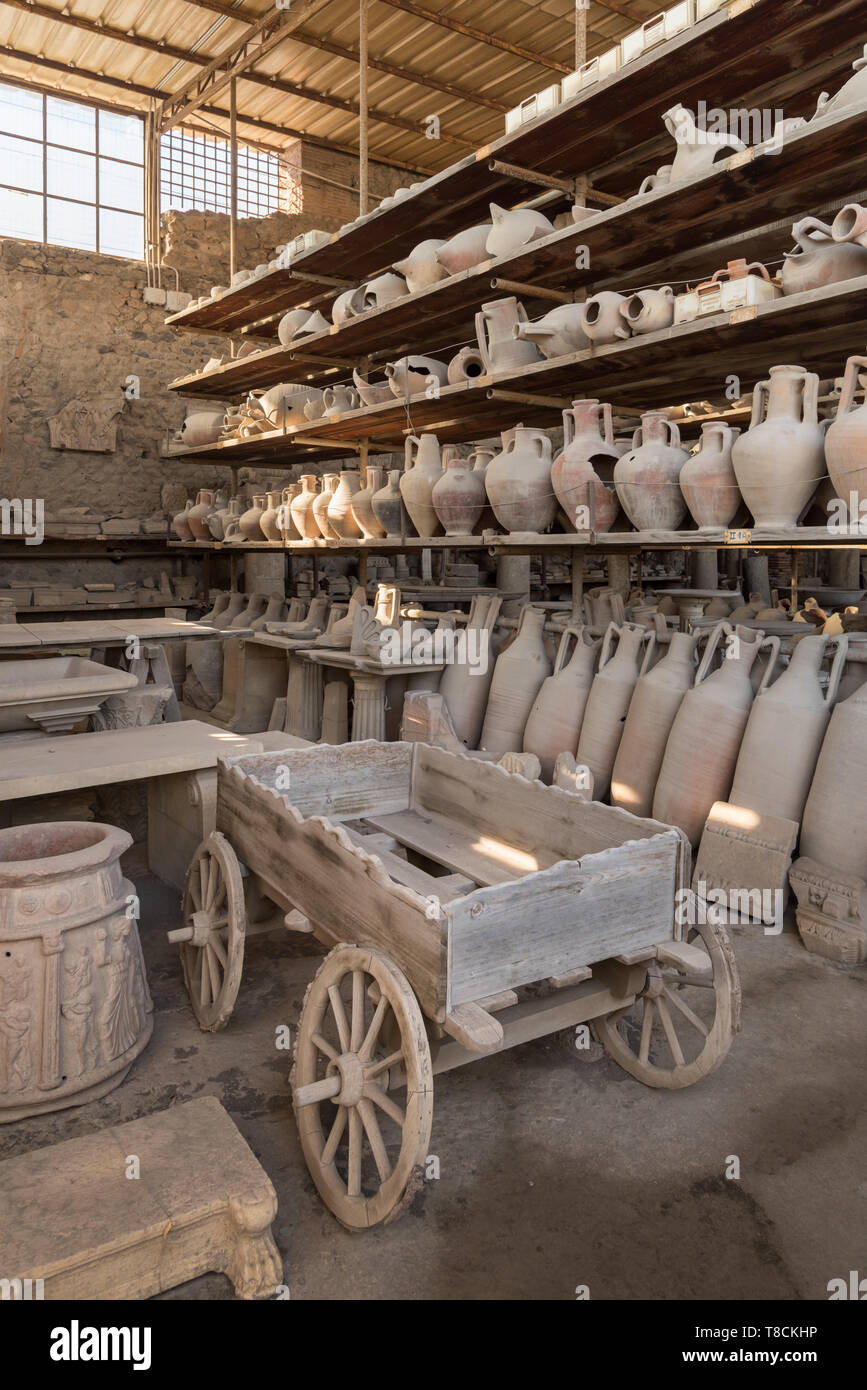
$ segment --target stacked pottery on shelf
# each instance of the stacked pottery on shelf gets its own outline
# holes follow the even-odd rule
[[[552,669],[543,638],[544,613],[528,604],[522,609],[516,639],[501,651],[495,664],[479,747],[499,757],[508,752],[522,751],[524,729],[538,692]]]
[[[655,635],[650,629],[626,622],[619,626],[612,622],[608,626],[603,640],[598,667],[585,707],[576,756],[578,764],[589,768],[593,777],[594,799],[604,800],[608,792],[614,765],[632,695],[639,677],[647,667],[655,644]]]
[[[535,754],[539,758],[542,778],[548,783],[552,780],[557,757],[563,752],[575,753],[588,697],[593,681],[601,639],[592,639],[584,625],[577,627],[569,626],[563,631],[554,664],[553,673],[544,681],[530,711],[523,734],[523,752]]]
[[[371,506],[375,517],[387,538],[401,539],[404,529],[405,509],[400,484],[403,475],[400,470],[389,470],[387,483],[371,498]]]
[[[313,516],[312,507],[317,495],[317,475],[308,474],[301,477],[301,489],[290,502],[290,514],[293,524],[301,539],[310,540],[319,538],[321,534]]]
[[[740,491],[757,527],[775,530],[795,528],[825,473],[824,432],[818,421],[818,376],[799,366],[782,365],[771,367],[768,380],[757,383],[754,393],[750,428],[733,442],[732,462]]]
[[[829,475],[837,496],[846,503],[850,521],[860,519],[860,501],[867,498],[867,401],[855,408],[855,395],[859,388],[859,374],[867,369],[867,357],[854,356],[847,359],[841,392],[835,416],[825,436],[825,453]],[[857,505],[852,506],[853,493]]]
[[[447,462],[441,476],[434,483],[431,494],[431,499],[438,518],[448,536],[468,536],[473,533],[482,516],[487,501],[484,474],[473,467],[473,459],[463,459],[455,453]]]
[[[501,598],[493,596],[477,595],[472,599],[466,625],[468,653],[472,648],[479,659],[476,665],[471,667],[466,663],[455,661],[448,663],[440,679],[439,692],[444,701],[458,737],[467,748],[475,749],[479,742],[494,671],[493,632],[501,608]]]
[[[635,686],[613,768],[611,782],[611,803],[640,817],[651,817],[655,789],[670,732],[684,696],[691,687],[696,673],[695,661],[697,634],[673,632],[667,649],[661,660],[639,678]]]
[[[440,531],[440,523],[432,499],[433,489],[442,476],[443,472],[439,442],[434,434],[426,434],[422,436],[408,435],[405,442],[405,469],[400,478],[400,492],[407,512],[418,535],[425,538],[435,536]]]
[[[353,505],[355,498],[361,491],[360,474],[355,470],[343,470],[339,476],[339,482],[328,504],[327,519],[331,528],[341,540],[356,540],[361,538],[362,534],[361,528],[354,514]]]
[[[681,447],[679,428],[663,411],[651,411],[641,415],[641,424],[633,436],[633,448],[618,460],[613,471],[614,483],[622,508],[637,531],[677,531],[686,513],[686,506],[679,482],[680,472],[690,455]]]
[[[380,466],[368,464],[366,468],[364,486],[353,495],[352,502],[352,509],[355,520],[365,540],[381,539],[386,533],[376,517],[372,504],[374,496],[382,488],[383,470]]]
[[[320,536],[325,539],[340,539],[330,523],[328,517],[328,510],[339,481],[339,475],[335,473],[325,473],[323,477],[322,489],[313,500],[311,511]]]
[[[679,476],[680,486],[689,511],[700,532],[729,527],[741,504],[741,495],[732,461],[732,448],[741,431],[719,420],[701,424],[702,435],[700,448],[686,459]]]
[[[620,510],[620,505],[613,483],[613,469],[620,456],[614,442],[611,406],[594,399],[575,400],[571,408],[563,411],[564,445],[551,467],[551,484],[567,518],[577,531],[592,530],[604,532],[611,528]]]
[[[550,438],[540,430],[519,425],[503,433],[503,450],[490,461],[485,471],[485,484],[489,501],[497,520],[507,532],[542,533],[552,525],[557,511],[557,499],[551,484],[552,446]]]
[[[265,494],[253,496],[253,505],[242,513],[238,522],[240,533],[246,541],[263,541],[263,534],[261,526],[261,519],[267,508],[267,498]]]

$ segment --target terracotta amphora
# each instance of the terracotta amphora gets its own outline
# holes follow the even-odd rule
[[[208,516],[214,508],[214,493],[208,489],[203,489],[198,492],[196,504],[186,512],[186,521],[195,540],[205,540],[210,539],[210,532],[207,522]]]
[[[823,91],[818,98],[816,112],[814,118],[842,110],[849,106],[859,104],[867,100],[867,45],[865,45],[861,56],[852,63],[853,76],[849,77],[837,93],[831,98],[827,92]]]
[[[552,446],[550,438],[539,430],[530,427],[518,426],[503,435],[504,449],[491,460],[486,469],[485,482],[488,497],[498,522],[509,532],[543,533],[554,521],[557,511],[557,499],[551,483]]]
[[[369,464],[366,470],[364,487],[352,497],[352,511],[363,537],[368,540],[379,539],[386,535],[375,515],[372,505],[373,496],[382,488],[383,470],[381,466]]]
[[[278,525],[282,503],[282,490],[268,491],[266,496],[267,504],[266,508],[259,520],[261,529],[264,539],[273,542],[282,542],[283,538],[282,533]]]
[[[537,321],[516,323],[513,332],[517,338],[535,343],[547,360],[575,352],[590,349],[591,343],[583,329],[583,304],[560,304]]]
[[[432,501],[433,487],[442,477],[442,466],[439,442],[433,433],[420,436],[408,435],[405,442],[405,469],[400,481],[400,491],[409,516],[420,537],[432,537],[441,531],[439,519]]]
[[[754,700],[741,746],[729,799],[732,805],[800,822],[831,715],[847,655],[848,638],[817,635],[802,638],[795,646],[787,669]],[[826,691],[821,690],[820,671],[831,648],[836,648]]]
[[[328,523],[341,539],[351,540],[360,539],[363,534],[354,514],[353,507],[354,500],[361,490],[360,473],[356,470],[343,470],[339,476],[339,482],[328,505]]]
[[[653,799],[653,818],[680,827],[697,848],[713,803],[728,799],[740,747],[754,697],[750,671],[762,647],[770,650],[771,656],[762,679],[762,689],[769,682],[779,650],[779,637],[766,638],[761,629],[733,628],[726,622],[718,624],[708,641],[693,687],[684,695],[669,736]],[[710,671],[721,638],[725,637],[725,654],[717,671]]]
[[[192,499],[188,498],[183,509],[174,515],[171,524],[177,538],[183,541],[190,541],[194,539],[193,533],[188,521],[188,516],[189,512],[194,505]]]
[[[582,319],[582,330],[591,343],[599,346],[613,343],[631,337],[631,329],[621,310],[627,302],[627,297],[613,291],[602,291],[584,301]]]
[[[620,458],[614,468],[613,477],[617,493],[624,511],[637,530],[677,530],[686,514],[686,505],[679,484],[680,472],[689,455],[681,446],[679,428],[663,411],[651,411],[642,415],[640,427],[634,433],[632,450]]]
[[[447,535],[464,536],[471,535],[483,512],[487,498],[483,473],[474,470],[472,460],[455,456],[449,459],[441,476],[434,484],[431,497],[435,511]]]
[[[295,541],[300,540],[301,536],[294,523],[291,513],[291,505],[293,501],[301,492],[301,482],[296,482],[283,489],[280,508],[278,513],[277,526],[284,541]]]
[[[567,626],[561,638],[554,664],[553,674],[545,680],[532,707],[524,730],[523,751],[535,754],[540,760],[543,780],[549,783],[553,777],[556,758],[562,751],[575,752],[602,639],[593,639],[583,626]]]
[[[653,668],[640,677],[635,687],[613,769],[611,783],[611,803],[640,817],[651,817],[655,788],[670,732],[684,695],[691,688],[696,672],[696,654],[697,634],[674,632],[662,658]]]
[[[659,288],[647,289],[630,295],[620,307],[620,312],[633,334],[638,335],[666,328],[672,324],[674,315],[674,295],[671,287],[666,285]]]
[[[317,494],[317,475],[308,475],[301,476],[301,490],[290,504],[290,512],[293,523],[301,538],[307,540],[318,539],[321,535],[312,512],[312,506]]]
[[[796,244],[793,250],[786,252],[780,275],[780,282],[786,295],[790,295],[822,287],[867,273],[867,249],[854,242],[834,240],[831,226],[814,217],[807,217],[792,225],[792,235]]]
[[[264,540],[260,522],[267,506],[267,495],[254,495],[252,506],[242,513],[238,522],[240,531],[246,541],[260,542]]]
[[[405,277],[410,293],[415,293],[428,287],[447,277],[449,273],[437,258],[437,253],[446,243],[440,239],[427,239],[417,244],[406,258],[393,264],[393,269]]]
[[[476,749],[480,736],[494,671],[495,661],[492,637],[494,627],[500,611],[501,601],[499,597],[476,595],[472,599],[466,625],[468,654],[476,657],[475,663],[454,661],[446,666],[439,683],[439,694],[443,697],[458,737],[467,748]]]
[[[867,499],[867,400],[854,409],[855,395],[859,388],[859,373],[867,369],[867,357],[853,356],[847,360],[841,392],[834,420],[826,432],[825,441],[825,453],[829,475],[837,496],[845,501],[850,511],[849,521],[858,521],[860,517],[860,502]],[[854,518],[851,514],[850,500],[854,492],[857,501]]]
[[[527,315],[523,305],[515,297],[506,297],[498,300],[485,303],[475,317],[478,345],[488,373],[518,370],[532,362],[542,360],[542,354],[533,342],[517,338],[514,331],[516,326],[527,321]]]
[[[446,269],[448,276],[452,276],[477,265],[489,258],[486,248],[487,238],[492,229],[492,223],[475,225],[458,233],[439,248],[435,254],[438,262]]]
[[[592,529],[601,532],[609,531],[620,510],[620,504],[611,479],[619,454],[613,443],[612,406],[593,399],[575,400],[571,408],[563,411],[564,447],[552,464],[551,483],[558,499],[571,524],[579,531]]]
[[[867,879],[867,684],[863,684],[855,693],[836,705],[822,745],[803,815],[800,853],[841,873]]]
[[[576,754],[578,764],[587,766],[594,776],[594,800],[604,800],[609,792],[611,776],[636,682],[648,665],[655,643],[655,632],[638,625],[626,623],[619,626],[611,622],[604,636],[598,667],[586,704]]]
[[[313,502],[311,510],[321,537],[327,539],[339,539],[338,534],[331,525],[328,518],[328,509],[339,482],[339,475],[335,473],[325,473],[323,477],[322,489]]]
[[[705,531],[727,527],[736,514],[742,499],[732,463],[732,447],[741,431],[721,421],[710,421],[701,424],[702,436],[699,450],[690,456],[683,465],[679,477],[680,486],[688,508],[700,531]]]
[[[553,233],[555,227],[543,213],[528,207],[505,209],[492,202],[489,206],[492,219],[492,228],[486,240],[486,250],[489,257],[511,256],[533,241]]]
[[[371,505],[375,516],[388,537],[398,538],[402,536],[405,511],[400,485],[403,475],[400,470],[393,470],[388,473],[388,483],[374,494]]]
[[[818,422],[818,376],[799,366],[781,365],[770,368],[769,380],[756,383],[750,428],[735,441],[732,450],[733,467],[744,500],[757,526],[775,530],[795,528],[825,472],[824,432]]]
[[[544,611],[525,605],[522,609],[515,641],[501,651],[496,661],[479,745],[482,750],[502,756],[505,752],[522,752],[524,728],[539,690],[553,669],[543,641]]]

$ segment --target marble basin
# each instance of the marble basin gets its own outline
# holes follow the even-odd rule
[[[88,659],[71,656],[62,656],[54,658],[0,661],[0,734],[37,728],[49,733],[67,731],[96,711],[108,697],[134,688],[138,684],[135,676]]]

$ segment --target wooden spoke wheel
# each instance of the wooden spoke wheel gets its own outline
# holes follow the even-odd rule
[[[200,1028],[205,1031],[218,1031],[225,1026],[232,1014],[242,975],[246,924],[243,883],[238,860],[230,844],[220,832],[213,832],[197,849],[186,875],[183,902],[184,928],[168,937],[179,942],[185,984]]]
[[[707,924],[689,930],[689,944],[700,949],[704,958],[699,968],[681,969],[654,962],[649,966],[645,986],[633,1005],[595,1020],[595,1030],[610,1055],[631,1075],[648,1086],[666,1089],[680,1089],[700,1080],[717,1067],[727,1053],[740,1024],[740,984],[734,955],[726,931],[720,926]]]
[[[433,1073],[424,1019],[408,980],[387,955],[378,949],[341,943],[328,954],[308,988],[297,1032],[292,1080],[293,1100],[303,1152],[314,1182],[325,1203],[345,1226],[356,1230],[394,1219],[405,1209],[422,1180],[431,1131],[433,1100]]]

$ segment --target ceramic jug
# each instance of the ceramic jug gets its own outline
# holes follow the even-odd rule
[[[392,395],[401,399],[426,392],[432,380],[443,386],[447,381],[448,369],[447,365],[435,359],[420,355],[405,356],[394,363],[387,364],[384,370]]]
[[[409,292],[406,282],[401,276],[388,272],[367,282],[363,288],[363,301],[365,310],[380,309],[400,298],[405,297]]]
[[[393,470],[388,472],[388,483],[374,495],[371,504],[375,516],[388,537],[401,538],[403,531],[405,510],[400,485],[402,474],[400,470]]]
[[[400,481],[400,491],[408,514],[419,537],[429,537],[438,534],[441,528],[432,500],[433,487],[442,476],[442,466],[439,442],[434,434],[420,436],[408,435],[405,442],[405,469]]]
[[[679,483],[679,474],[689,455],[681,446],[679,428],[663,411],[651,411],[642,415],[640,427],[634,433],[632,450],[619,459],[613,471],[613,480],[623,510],[637,530],[677,530],[686,514],[686,507]]]
[[[503,434],[504,449],[491,460],[486,469],[485,482],[488,497],[498,522],[509,532],[544,532],[554,522],[557,509],[557,500],[551,484],[551,439],[540,431],[529,427],[519,426]]]
[[[846,204],[837,214],[831,226],[832,238],[837,242],[855,242],[861,246],[867,245],[867,208],[858,203]]]
[[[278,528],[284,541],[297,541],[303,539],[293,520],[291,512],[291,504],[301,491],[301,482],[296,482],[283,489],[281,503],[277,521]]]
[[[184,446],[191,447],[203,446],[218,440],[225,424],[225,411],[198,411],[187,414],[180,433],[180,441]]]
[[[356,287],[345,291],[336,297],[332,306],[331,313],[332,323],[338,326],[364,311],[364,292],[363,287]]]
[[[818,99],[815,117],[821,116],[840,111],[849,106],[861,103],[867,99],[867,45],[865,45],[861,57],[852,62],[853,74],[833,97],[823,91]]]
[[[612,406],[593,399],[575,400],[571,408],[563,411],[564,447],[552,464],[551,481],[555,493],[567,517],[576,530],[608,531],[619,513],[620,504],[612,483],[613,467],[620,456],[613,443]]]
[[[799,366],[782,365],[770,368],[769,380],[757,383],[754,392],[750,429],[733,443],[732,460],[737,481],[744,500],[758,526],[774,529],[788,529],[796,526],[825,472],[824,433],[818,422],[818,376]]]
[[[477,265],[489,258],[486,248],[487,238],[492,229],[492,223],[477,225],[458,233],[436,251],[437,260],[446,269],[448,276],[452,276]]]
[[[344,385],[338,385],[333,387],[326,387],[322,394],[324,414],[328,417],[357,409],[361,403],[354,388]]]
[[[513,331],[517,338],[535,343],[545,358],[549,359],[591,348],[591,341],[583,330],[583,304],[560,304],[538,320],[530,322],[522,321],[516,324]]]
[[[188,498],[183,509],[174,515],[172,519],[172,527],[178,539],[184,541],[192,541],[194,538],[193,533],[188,521],[188,515],[193,505],[192,499]]]
[[[449,384],[458,384],[464,381],[472,381],[485,374],[485,364],[483,356],[478,349],[468,345],[461,348],[459,352],[450,360],[447,370],[447,380]]]
[[[615,760],[636,682],[648,663],[655,644],[655,633],[636,624],[625,623],[619,626],[611,622],[605,634],[600,655],[598,670],[590,690],[579,735],[576,759],[579,765],[587,766],[593,774],[594,800],[604,800],[608,793]]]
[[[449,271],[437,260],[437,253],[446,243],[440,239],[428,239],[417,244],[406,258],[394,263],[393,268],[400,274],[405,277],[410,293],[416,293],[448,277]]]
[[[253,499],[252,506],[243,512],[238,519],[239,529],[245,540],[261,542],[264,538],[260,523],[267,506],[267,497],[263,495],[255,495]]]
[[[599,346],[612,343],[631,337],[631,328],[620,310],[626,302],[626,297],[614,291],[603,291],[585,300],[583,305],[582,322],[583,332],[592,344]]]
[[[363,534],[354,514],[353,505],[355,498],[361,491],[360,476],[358,470],[343,470],[339,476],[339,482],[328,505],[327,516],[329,525],[342,540],[359,540]]]
[[[727,135],[723,132],[698,127],[693,112],[678,102],[666,111],[662,118],[668,132],[676,142],[676,152],[670,170],[669,183],[678,183],[693,179],[707,172],[721,157],[726,158],[733,152],[741,151],[746,147],[738,137]]]
[[[674,295],[671,286],[647,289],[630,295],[620,306],[620,311],[632,334],[637,335],[660,330],[668,327],[672,324],[674,316]]]
[[[860,520],[860,502],[867,499],[867,400],[854,409],[855,394],[859,388],[859,372],[867,370],[867,357],[853,356],[847,360],[840,397],[837,406],[836,415],[825,436],[825,453],[829,475],[837,496],[846,502],[850,522]],[[850,496],[854,492],[858,503],[853,517]]]
[[[867,249],[854,242],[840,242],[834,240],[831,226],[814,217],[807,217],[794,224],[791,231],[796,247],[786,253],[779,281],[786,296],[822,287],[867,273]]]
[[[603,633],[612,622],[619,625],[625,622],[625,607],[623,595],[617,590],[607,587],[588,590],[583,596],[582,604],[585,622],[590,627]]]
[[[741,431],[720,421],[711,421],[701,424],[702,436],[699,450],[687,458],[680,472],[679,483],[688,508],[700,531],[729,527],[742,501],[732,462],[732,447]]]
[[[482,750],[502,756],[505,752],[521,752],[525,725],[539,690],[552,669],[543,638],[544,612],[526,605],[522,609],[515,641],[502,650],[496,661],[479,745]]]
[[[431,498],[435,511],[447,535],[462,536],[471,535],[482,514],[486,500],[484,474],[474,470],[472,460],[453,456],[446,464],[442,476],[434,483]]]
[[[763,631],[719,623],[709,639],[693,685],[684,696],[669,735],[653,798],[653,818],[682,829],[696,849],[700,841],[707,818],[714,803],[728,799],[740,747],[754,697],[750,671],[761,649],[766,648],[771,654],[760,689],[768,684],[780,646],[778,637],[765,638]],[[723,637],[725,654],[718,669],[711,672],[711,665]]]
[[[371,406],[384,403],[392,400],[394,394],[387,379],[381,382],[371,382],[360,375],[354,367],[353,372],[353,381],[360,400],[367,406]]]
[[[696,673],[695,661],[697,634],[674,632],[661,660],[638,679],[633,694],[613,769],[611,784],[611,803],[640,817],[651,817],[654,793],[668,738],[683,697],[692,684]]]
[[[855,875],[862,880],[867,879],[867,683],[863,685],[834,709],[820,752],[803,815],[800,853],[841,874]]]
[[[380,466],[369,464],[366,470],[364,487],[352,497],[352,511],[363,537],[368,540],[381,539],[385,533],[373,510],[372,503],[373,497],[382,488],[383,470]]]
[[[301,490],[290,503],[290,512],[293,523],[301,538],[308,540],[320,538],[320,532],[312,512],[312,506],[317,494],[317,476],[309,474],[301,477]]]
[[[214,508],[214,495],[212,491],[203,488],[198,493],[195,505],[186,512],[186,520],[194,540],[205,540],[210,539],[210,532],[207,522],[207,517]]]
[[[559,644],[552,675],[545,680],[532,707],[524,730],[523,751],[535,754],[540,760],[543,780],[550,784],[553,777],[556,758],[562,751],[575,752],[602,639],[592,639],[584,626],[569,626],[564,631]]]
[[[328,509],[339,482],[339,475],[335,473],[325,473],[323,477],[322,488],[313,501],[311,511],[321,537],[327,539],[339,539],[338,534],[331,525],[328,518]]]
[[[487,374],[508,371],[516,371],[532,362],[542,360],[542,355],[534,343],[516,338],[514,330],[518,324],[527,322],[527,315],[523,305],[515,297],[507,297],[484,304],[475,317],[476,335]]]
[[[553,232],[555,227],[540,211],[527,207],[505,209],[491,202],[489,206],[492,220],[492,227],[486,240],[486,252],[489,257],[498,257],[513,255],[530,243]]]
[[[310,311],[306,309],[289,310],[278,322],[278,338],[281,346],[288,347],[300,328],[306,323],[310,316]]]
[[[845,636],[830,638],[817,635],[802,638],[795,646],[787,669],[754,700],[741,746],[729,799],[732,805],[800,822],[816,765],[831,716],[847,654],[848,640]],[[825,692],[819,677],[827,652],[836,648]]]
[[[283,538],[278,522],[282,503],[282,490],[274,490],[267,493],[267,506],[260,519],[260,526],[264,539],[273,542],[282,542]]]
[[[500,611],[501,601],[499,597],[476,595],[472,599],[466,625],[468,654],[475,655],[475,663],[454,661],[447,665],[440,680],[439,694],[443,697],[458,737],[467,748],[474,749],[478,746],[494,671],[493,630]]]

